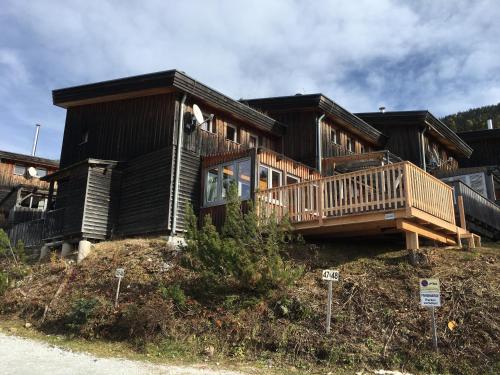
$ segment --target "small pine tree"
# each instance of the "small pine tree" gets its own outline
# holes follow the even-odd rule
[[[279,223],[274,215],[266,219],[260,220],[257,216],[252,203],[249,202],[244,213],[236,186],[232,183],[227,194],[226,217],[221,233],[217,232],[208,214],[204,219],[202,228],[198,230],[196,218],[191,208],[187,209],[187,222],[189,226],[186,236],[186,258],[190,266],[220,283],[229,282],[240,287],[264,293],[274,288],[288,285],[300,275],[303,270],[299,267],[294,267],[292,263],[283,260],[282,255],[287,245],[293,238],[290,233],[290,224],[286,219]]]

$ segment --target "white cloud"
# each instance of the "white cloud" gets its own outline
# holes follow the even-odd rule
[[[42,121],[50,131],[56,130],[44,151],[57,158],[64,121],[64,111],[51,106],[50,90],[71,85],[173,68],[180,69],[197,79],[235,98],[293,94],[297,92],[323,92],[351,111],[375,110],[382,104],[395,109],[429,108],[440,115],[474,106],[500,102],[500,52],[498,36],[500,32],[500,7],[496,1],[401,1],[379,0],[306,2],[284,0],[222,1],[39,1],[35,2],[4,0],[0,16],[0,51],[9,51],[4,58],[0,53],[1,84],[0,125],[2,133],[12,125],[31,132],[32,121]]]

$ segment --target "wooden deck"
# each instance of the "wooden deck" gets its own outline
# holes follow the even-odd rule
[[[406,233],[407,248],[415,249],[419,247],[419,235],[449,245],[459,244],[461,238],[467,238],[468,231],[456,225],[453,201],[453,189],[408,161],[323,178],[311,181],[256,192],[256,204],[259,215],[268,216],[274,214],[277,218],[288,217],[296,231],[304,235],[313,236],[355,236],[402,232]]]

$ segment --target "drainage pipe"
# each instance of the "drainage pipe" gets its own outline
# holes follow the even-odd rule
[[[183,125],[184,121],[183,120],[184,114],[185,102],[187,98],[187,94],[185,93],[182,98],[180,105],[179,114],[178,126],[177,143],[176,163],[175,176],[174,193],[173,198],[173,211],[172,230],[172,234],[176,234],[178,203],[179,199],[178,195],[179,195],[180,174],[180,170],[182,154],[183,135],[184,133]]]
[[[321,175],[322,169],[322,151],[321,132],[322,128],[321,123],[325,116],[325,114],[323,114],[318,118],[317,119],[317,137],[316,135],[317,141],[317,168]]]

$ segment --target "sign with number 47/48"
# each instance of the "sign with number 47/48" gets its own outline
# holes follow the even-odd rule
[[[338,281],[339,279],[339,271],[337,270],[323,270],[322,273],[322,278],[323,280],[332,281]]]

